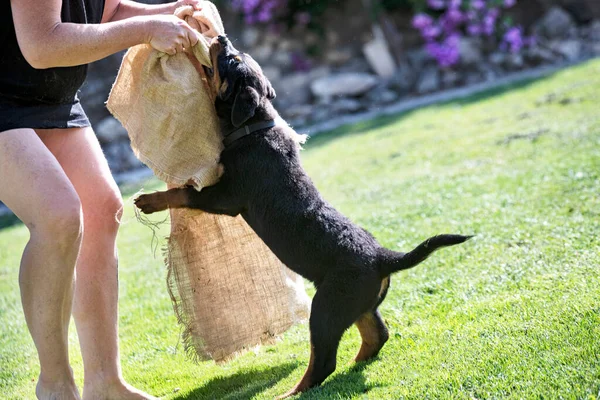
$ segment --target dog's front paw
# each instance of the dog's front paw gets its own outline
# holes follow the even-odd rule
[[[168,202],[165,194],[159,192],[157,193],[149,194],[145,194],[141,195],[134,200],[134,204],[140,209],[142,213],[147,214],[151,214],[160,211],[168,209]]]

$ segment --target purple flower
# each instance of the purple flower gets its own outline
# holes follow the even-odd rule
[[[524,45],[521,28],[519,27],[513,27],[508,30],[505,34],[503,38],[503,42],[507,45],[510,52],[515,53],[519,52]]]
[[[479,24],[473,23],[475,24],[469,24],[467,27],[467,33],[471,36],[477,36],[481,34],[483,30],[481,26]]]
[[[513,7],[516,3],[516,0],[504,0],[503,3],[504,7],[507,8]]]
[[[433,21],[432,17],[428,15],[423,13],[419,13],[414,16],[412,22],[413,27],[417,29],[422,30],[431,26]]]
[[[311,15],[307,12],[299,12],[295,17],[296,22],[300,24],[301,25],[307,25],[311,20]]]
[[[427,3],[429,7],[435,10],[439,10],[444,9],[446,5],[444,1],[445,0],[427,0]]]
[[[479,10],[484,9],[486,5],[484,0],[472,0],[470,4],[473,9]]]
[[[452,9],[459,9],[462,4],[462,0],[450,0],[449,8]]]
[[[432,25],[422,30],[422,36],[428,41],[432,40],[436,38],[441,35],[441,31],[440,27]]]

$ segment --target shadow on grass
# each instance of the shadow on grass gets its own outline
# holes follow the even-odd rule
[[[231,400],[238,399],[249,399],[271,387],[291,373],[299,364],[290,362],[266,369],[260,370],[248,370],[238,372],[230,376],[222,377],[217,377],[200,387],[185,395],[176,398],[175,400],[190,400],[227,399]]]
[[[373,362],[377,362],[378,357],[375,359],[355,364],[346,372],[340,373],[331,378],[326,380],[320,387],[314,388],[304,393],[297,397],[298,400],[306,400],[334,398],[336,399],[343,398],[350,398],[360,394],[365,394],[374,388],[380,386],[376,384],[367,384],[362,371]]]

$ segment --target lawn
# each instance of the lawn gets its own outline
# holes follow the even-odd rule
[[[540,398],[597,399],[600,395],[600,61],[595,60],[535,81],[530,81],[477,96],[346,127],[312,138],[302,154],[304,165],[326,199],[392,249],[407,250],[434,233],[477,234],[476,238],[463,245],[440,251],[417,268],[394,275],[390,292],[381,308],[392,336],[374,363],[355,365],[350,363],[361,341],[355,328],[350,329],[341,341],[337,371],[320,387],[298,397],[302,399],[469,399]],[[165,285],[165,270],[159,254],[153,255],[152,232],[135,219],[130,198],[119,238],[120,264],[120,331],[123,371],[129,383],[167,399],[269,399],[286,391],[302,376],[309,357],[308,328],[304,323],[288,331],[279,343],[251,351],[222,366],[209,361],[196,364],[186,358]],[[22,315],[17,280],[20,253],[28,237],[25,227],[15,224],[0,231],[0,397],[11,399],[32,398],[38,370],[37,358]],[[84,377],[73,323],[70,336],[72,364],[79,384]],[[143,185],[148,191],[163,186],[152,180]]]

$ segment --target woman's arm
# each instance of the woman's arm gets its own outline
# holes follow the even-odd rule
[[[197,10],[201,10],[202,0],[177,0],[179,1],[164,4],[150,5],[128,0],[106,0],[102,22],[116,21],[138,16],[164,14],[172,14],[178,7],[186,5],[191,5]]]
[[[99,24],[61,23],[61,0],[10,0],[18,44],[26,60],[35,68],[42,69],[87,64],[137,44],[148,43],[158,50],[171,54],[193,46],[197,43],[199,34],[184,21],[172,15],[161,15],[139,16],[124,20]]]

